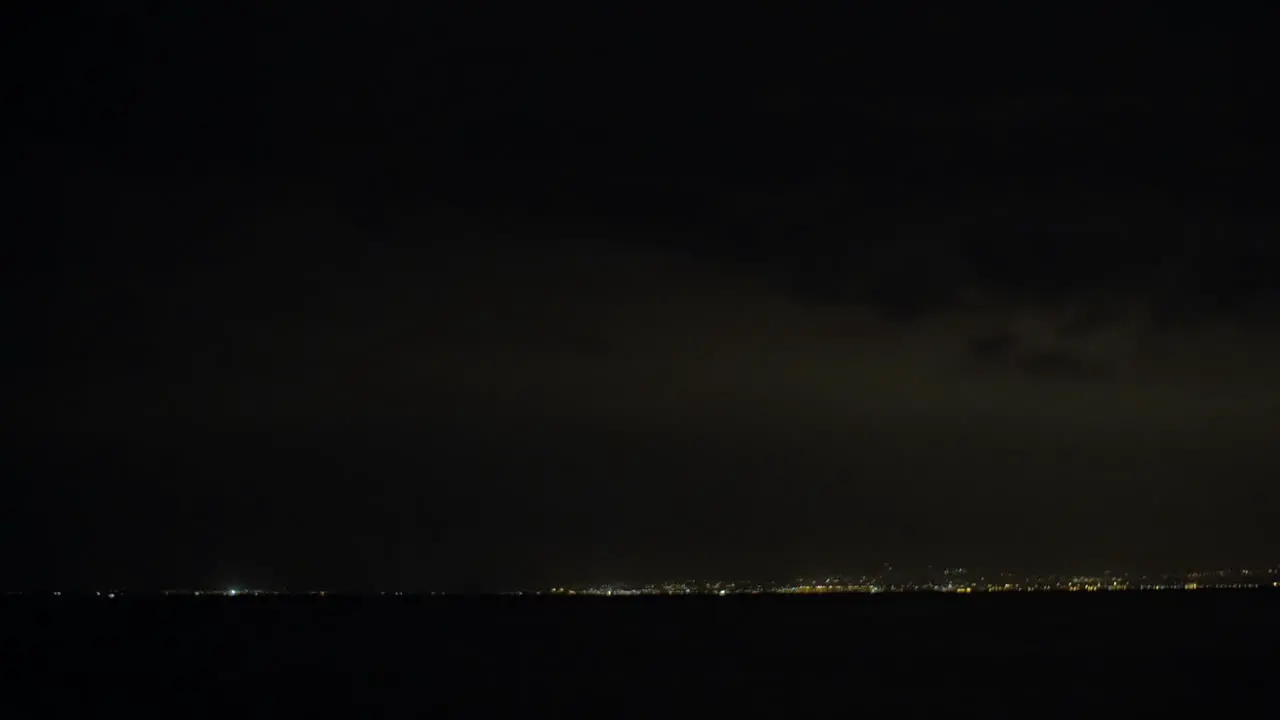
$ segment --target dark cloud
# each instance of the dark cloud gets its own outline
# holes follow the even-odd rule
[[[46,195],[35,208],[54,240],[29,243],[30,268],[5,267],[19,332],[8,342],[7,430],[25,493],[9,527],[54,549],[22,566],[56,574],[289,578],[436,584],[581,578],[595,574],[823,570],[904,555],[930,562],[1108,562],[1239,555],[1274,546],[1274,440],[1279,352],[1268,185],[1237,170],[1266,165],[1266,105],[1233,95],[1204,68],[1224,68],[1230,52],[1144,54],[1126,65],[1133,28],[1111,18],[1085,59],[1047,69],[1022,59],[1078,46],[1080,34],[1063,32],[1057,46],[979,49],[945,16],[904,19],[929,52],[908,51],[877,29],[851,41],[848,22],[801,33],[805,52],[770,52],[700,64],[687,47],[628,52],[598,31],[574,43],[532,33],[466,39],[458,23],[427,23],[406,10],[384,43],[362,22],[344,54],[321,27],[350,21],[321,13],[288,31],[225,16],[217,25],[250,28],[236,59],[119,16],[120,33],[98,30],[66,54],[88,64],[86,95],[50,93],[36,111],[23,176]],[[646,28],[622,21],[623,33],[652,45]]]
[[[979,362],[1003,361],[1008,359],[1019,343],[1019,338],[1010,331],[1002,329],[973,338],[969,343],[968,354]]]
[[[354,224],[281,214],[226,230],[203,230],[226,243],[185,261],[101,264],[91,272],[64,271],[56,302],[46,306],[52,358],[17,395],[13,448],[53,483],[33,489],[29,508],[73,504],[74,547],[98,547],[49,566],[111,567],[103,554],[136,555],[139,575],[190,564],[206,577],[233,572],[293,580],[333,575],[420,583],[663,574],[842,566],[894,557],[1100,562],[1191,553],[1201,541],[1227,554],[1245,551],[1271,495],[1261,479],[1276,464],[1268,432],[1280,403],[1272,376],[1280,345],[1270,326],[1218,313],[1172,329],[1150,321],[1151,293],[1062,292],[1036,299],[958,272],[952,301],[926,301],[907,323],[854,287],[818,304],[784,281],[790,266],[725,261],[694,243],[677,250],[642,232],[620,233],[605,226],[508,223],[423,212],[421,221],[354,246],[337,242]],[[848,283],[883,272],[880,283],[910,285],[912,262],[949,263],[942,244],[924,243],[894,259],[865,250]],[[1211,539],[1198,519],[1206,497],[1236,519],[1233,539]],[[144,550],[154,536],[170,537],[163,560]],[[243,239],[285,237],[261,250]]]
[[[1088,380],[1104,380],[1111,376],[1109,368],[1092,363],[1068,350],[1057,349],[1033,351],[1017,359],[1017,366],[1028,374],[1055,377]]]

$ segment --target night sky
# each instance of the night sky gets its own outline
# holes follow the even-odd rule
[[[433,3],[361,3],[344,15],[301,2],[201,14],[181,3],[120,2],[21,21],[13,157],[25,182],[9,199],[22,219],[14,260],[4,262],[5,322],[3,588],[252,586],[369,589],[469,589],[692,577],[782,577],[916,564],[1079,571],[1274,564],[1280,556],[1280,302],[1275,115],[1262,62],[1265,19],[1209,8],[1092,11],[1024,3],[839,15],[622,13],[543,15],[483,9],[427,10]]]

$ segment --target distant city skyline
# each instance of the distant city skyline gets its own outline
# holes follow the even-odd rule
[[[279,595],[336,596],[433,596],[487,594],[581,595],[588,596],[873,593],[917,592],[1092,591],[1231,589],[1257,589],[1280,588],[1280,563],[1271,566],[1134,572],[1122,570],[1104,570],[1100,572],[987,572],[960,567],[927,566],[914,569],[887,566],[874,573],[839,573],[767,580],[722,579],[671,579],[653,582],[569,582],[543,587],[515,587],[478,592],[394,588],[374,590],[300,588],[244,586],[185,588],[122,588],[63,590],[8,590],[4,594],[61,597],[91,596],[110,599],[141,596],[245,597]]]

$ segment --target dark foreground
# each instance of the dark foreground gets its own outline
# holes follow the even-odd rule
[[[583,714],[731,717],[735,715],[939,711],[986,717],[1202,709],[1271,715],[1280,703],[1280,591],[1198,591],[1177,593],[1111,593],[809,597],[564,598],[361,598],[7,599],[0,606],[5,684],[0,717],[73,716],[103,710],[152,711],[181,716],[378,717],[490,716],[490,711],[552,717]]]

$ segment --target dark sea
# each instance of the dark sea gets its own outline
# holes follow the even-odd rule
[[[1260,717],[1280,717],[1280,591],[1196,591],[1151,593],[678,597],[396,597],[8,598],[0,601],[4,679],[0,718],[121,716],[351,717],[661,716],[702,717],[951,713],[977,717],[1069,716],[1238,711]]]

